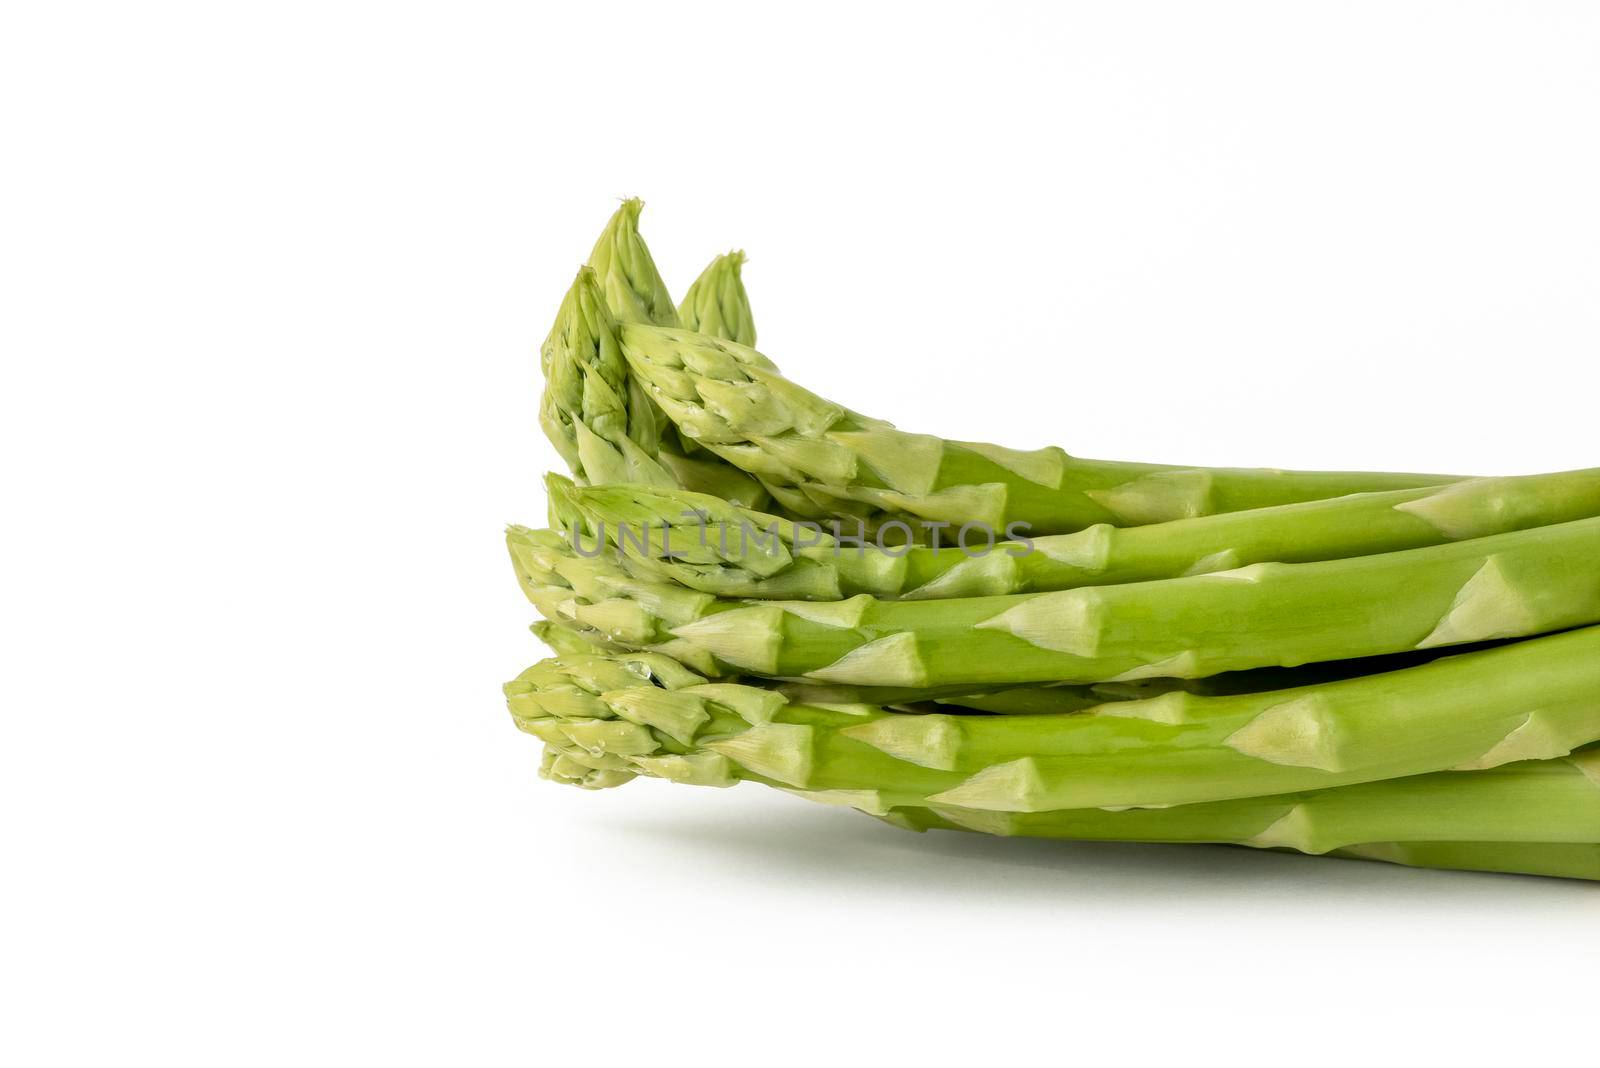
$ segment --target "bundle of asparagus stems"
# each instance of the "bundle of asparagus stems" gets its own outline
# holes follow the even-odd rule
[[[543,776],[593,790],[645,776],[709,787],[754,782],[824,804],[854,808],[900,827],[1068,839],[1230,844],[1439,867],[1600,879],[1600,469],[1497,478],[1205,468],[1083,460],[1054,447],[1028,451],[901,431],[802,389],[759,353],[738,252],[716,258],[675,306],[638,231],[639,201],[624,203],[565,297],[543,350],[542,426],[574,477],[548,476],[549,525],[507,532],[517,582],[543,618],[533,629],[557,652],[505,686],[515,724],[544,742]]]

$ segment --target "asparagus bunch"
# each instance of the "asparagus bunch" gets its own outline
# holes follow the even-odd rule
[[[617,211],[567,294],[540,358],[546,381],[540,421],[576,478],[549,477],[550,529],[510,528],[506,536],[519,585],[543,618],[534,631],[558,652],[505,687],[515,723],[545,743],[544,776],[594,790],[645,777],[716,787],[751,781],[916,830],[947,829],[1048,838],[1220,843],[1443,867],[1600,879],[1600,469],[1508,478],[1204,468],[1082,460],[1055,448],[1026,451],[902,432],[801,389],[758,352],[739,252],[715,258],[676,306],[638,230],[639,202]]]

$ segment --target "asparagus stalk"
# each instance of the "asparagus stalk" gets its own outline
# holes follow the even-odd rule
[[[1247,798],[1155,809],[1087,809],[1016,814],[933,805],[928,809],[946,824],[992,834],[1079,840],[1228,843],[1320,854],[1373,841],[1503,841],[1592,844],[1600,841],[1600,756],[1590,752],[1573,759],[1522,762],[1487,771],[1445,772],[1283,796]]]
[[[1585,842],[1514,841],[1510,842],[1466,841],[1423,842],[1359,843],[1329,851],[1327,855],[1436,869],[1465,870],[1591,880],[1600,880],[1600,844]],[[882,819],[894,825],[919,832],[934,829],[983,831],[969,822],[953,822],[926,808],[908,807],[896,809]],[[1045,833],[1051,839],[1062,836]],[[1024,829],[1013,833],[1028,834]]]
[[[550,743],[572,742],[597,754],[638,763],[618,766],[663,775],[648,758],[694,756],[698,775],[725,782],[748,778],[814,792],[871,793],[877,807],[929,804],[963,809],[1018,813],[1109,807],[1182,805],[1317,790],[1454,769],[1471,770],[1563,756],[1600,738],[1600,626],[1442,659],[1414,668],[1288,690],[1219,697],[1175,692],[1147,700],[1109,703],[1081,713],[1043,715],[909,714],[874,705],[795,701],[772,689],[708,680],[669,657],[651,653],[541,661],[506,687],[516,723]]]
[[[1008,835],[1095,840],[1212,842],[1379,861],[1410,866],[1600,880],[1600,844],[1586,841],[1548,841],[1544,839],[1584,833],[1573,826],[1594,827],[1593,799],[1583,796],[1584,813],[1558,809],[1558,823],[1553,830],[1541,821],[1542,807],[1573,784],[1570,776],[1520,779],[1520,769],[1542,767],[1529,763],[1502,770],[1499,786],[1467,802],[1474,814],[1492,808],[1494,828],[1527,835],[1530,840],[1354,843],[1325,850],[1324,846],[1367,828],[1403,826],[1408,835],[1439,825],[1460,830],[1447,805],[1459,801],[1465,785],[1453,784],[1435,794],[1433,780],[1474,778],[1444,773],[1406,781],[1404,802],[1426,806],[1406,813],[1385,808],[1392,800],[1368,788],[1350,787],[1303,795],[1298,799],[1252,799],[1244,804],[1258,809],[1246,814],[1238,801],[1147,812],[1050,813],[1027,817],[904,806],[880,811],[871,792],[795,793],[817,802],[863,808],[894,826],[917,831],[944,829]],[[600,761],[581,749],[547,745],[541,776],[587,789],[611,788],[637,777],[633,771],[590,767]],[[1192,810],[1228,807],[1215,828],[1207,827]],[[1233,841],[1225,836],[1263,826],[1264,818],[1275,821],[1252,835],[1255,840]],[[1368,826],[1355,811],[1363,806],[1378,817]],[[1366,788],[1366,799],[1344,800],[1339,795]],[[1040,828],[1016,821],[1057,817]],[[1159,817],[1132,822],[1111,822],[1133,815]]]
[[[882,547],[858,537],[839,538],[816,527],[735,506],[709,495],[656,486],[620,485],[578,486],[558,476],[546,477],[556,526],[577,529],[627,552],[649,573],[716,596],[764,599],[834,600],[863,593],[886,599],[961,598],[1119,584],[1209,573],[1269,561],[1289,563],[1338,559],[1416,548],[1600,516],[1600,468],[1534,476],[1474,479],[1446,486],[1388,491],[1125,528],[1099,524],[1076,533],[992,545],[978,537],[966,549],[955,544],[956,532],[949,531],[940,545]]]
[[[1320,854],[1377,841],[1600,843],[1600,750],[1587,750],[1569,758],[1522,762],[1484,771],[1436,773],[1286,795],[1252,797],[1157,808],[1094,808],[1015,813],[937,804],[907,804],[890,791],[867,789],[798,790],[766,775],[749,778],[815,802],[854,808],[912,829],[961,829],[996,835],[1074,840],[1167,843],[1224,843]],[[701,759],[709,754],[625,757],[595,751],[589,744],[592,733],[568,726],[575,739],[547,741],[546,777],[591,789],[620,785],[640,772],[702,785],[729,786],[738,779],[717,777],[721,769]]]
[[[679,430],[734,465],[756,476],[788,511],[803,517],[856,519],[878,529],[899,523],[914,541],[924,522],[981,523],[998,532],[1023,523],[1028,534],[1068,533],[1101,523],[1128,526],[1381,490],[1443,484],[1453,478],[1429,475],[1197,468],[1078,459],[1057,448],[1024,451],[897,431],[888,423],[853,413],[786,381],[768,359],[751,348],[686,330],[627,322],[619,327],[621,346],[633,372]]]
[[[1266,668],[1220,674],[1198,679],[1153,678],[1122,682],[1087,684],[1057,683],[992,687],[961,685],[933,688],[872,686],[766,680],[755,676],[718,679],[772,689],[791,702],[806,704],[875,704],[892,711],[929,712],[975,712],[1042,715],[1083,711],[1110,702],[1145,700],[1176,692],[1205,696],[1256,694],[1364,677],[1421,665],[1453,654],[1495,647],[1505,643],[1480,643],[1471,646],[1434,650],[1417,650],[1386,656],[1314,663],[1293,668]],[[624,656],[637,650],[609,641],[596,632],[540,619],[530,629],[560,656],[575,655]]]
[[[1205,696],[1255,694],[1359,677],[1423,664],[1447,655],[1449,651],[1424,651],[1409,654],[1272,669],[1227,673],[1202,679],[1150,679],[1124,683],[1080,684],[1068,683],[976,689],[961,685],[935,689],[771,681],[755,677],[731,677],[716,680],[771,689],[792,703],[831,705],[876,705],[887,711],[926,713],[988,713],[1018,715],[1054,715],[1089,710],[1111,702],[1145,700],[1176,692]],[[636,651],[600,638],[594,633],[541,619],[530,629],[558,655],[626,656]]]
[[[713,674],[747,674],[857,685],[924,687],[1041,682],[1103,682],[1158,677],[1196,678],[1229,671],[1363,657],[1530,635],[1600,622],[1600,517],[1426,548],[1341,560],[1296,564],[1263,563],[1198,577],[1020,595],[942,600],[881,601],[862,595],[838,602],[730,601],[635,574],[627,557],[594,544],[592,559],[567,546],[559,533],[512,527],[507,540],[523,591],[546,618],[586,627],[619,644],[670,651]]]
[[[814,802],[858,808],[898,827],[919,831],[937,828],[1006,835],[1093,840],[1225,843],[1421,866],[1600,880],[1600,847],[1592,838],[1600,829],[1600,805],[1594,749],[1571,760],[1514,764],[1492,772],[1446,773],[1277,798],[1270,797],[1152,810],[1054,812],[1024,815],[910,805],[887,807],[883,794],[873,791],[798,791],[770,783]],[[589,789],[615,787],[637,776],[625,760],[572,745],[564,740],[548,743],[540,774],[547,778]],[[710,778],[700,756],[654,758],[654,773],[703,785],[728,786],[737,780]],[[1355,835],[1395,828],[1404,834],[1443,833],[1466,839],[1337,844]],[[1480,831],[1512,836],[1512,840],[1489,842],[1470,837]]]
[[[1331,855],[1427,868],[1466,870],[1600,881],[1600,844],[1573,844],[1461,842],[1402,842],[1365,844],[1336,851]]]
[[[1462,647],[1411,651],[1368,658],[1317,662],[1289,668],[1278,667],[1229,672],[1197,679],[1155,678],[1092,684],[1062,683],[1005,687],[989,690],[957,688],[950,692],[937,692],[918,699],[907,695],[891,703],[910,711],[977,711],[1001,714],[1054,714],[1081,710],[1116,701],[1147,700],[1174,693],[1209,696],[1260,694],[1359,678],[1419,666],[1449,656],[1500,646],[1504,642],[1488,642]],[[808,695],[842,689],[814,685],[781,683],[775,687],[797,701],[809,700]],[[857,701],[872,702],[873,689],[863,687]]]
[[[756,333],[747,293],[742,283],[741,271],[746,258],[742,251],[734,251],[716,257],[689,288],[678,308],[678,317],[681,325],[687,329],[749,346],[755,345]]]

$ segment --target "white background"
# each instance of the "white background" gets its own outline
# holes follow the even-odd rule
[[[1600,314],[1600,10],[1587,4],[645,5],[641,4],[14,4],[0,25],[5,489],[5,739],[0,755],[5,1060],[10,1064],[448,1064],[942,1061],[1112,1064],[1178,1057],[1253,1062],[1513,1054],[1523,1061],[1592,1050],[1597,900],[1592,886],[1198,848],[1067,846],[905,832],[749,788],[719,793],[648,782],[593,796],[536,780],[536,742],[511,728],[497,686],[539,655],[499,540],[503,523],[542,518],[538,478],[557,458],[536,431],[537,348],[570,277],[621,194],[646,197],[645,233],[678,292],[716,251],[743,246],[763,349],[804,385],[910,429],[1102,456],[1197,463],[1517,472],[1595,465]]]

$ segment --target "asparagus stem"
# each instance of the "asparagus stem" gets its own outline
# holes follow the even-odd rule
[[[1197,679],[1155,678],[1092,684],[1064,683],[1003,687],[989,691],[956,687],[920,698],[913,692],[879,703],[900,705],[916,711],[974,711],[1004,714],[1052,714],[1082,710],[1114,701],[1145,700],[1176,692],[1202,696],[1261,694],[1360,678],[1422,665],[1445,657],[1506,644],[1496,642],[1441,649],[1418,650],[1367,658],[1318,662],[1289,668],[1278,667],[1229,672]],[[800,683],[781,683],[775,688],[801,703],[811,699],[807,694],[849,690],[843,687],[826,687]],[[860,688],[856,702],[874,702],[875,688]],[[615,647],[605,652],[623,651]],[[840,700],[820,697],[816,700]]]
[[[1320,853],[1373,841],[1504,841],[1600,843],[1600,757],[1589,753],[1588,771],[1569,759],[1523,762],[1477,772],[1443,772],[1281,796],[1256,797],[1155,809],[1103,810],[1098,808],[1030,813],[1013,813],[934,806],[932,810],[951,823],[990,833],[1070,839],[1181,842],[1224,842]]]
[[[1293,795],[1252,798],[1158,809],[1070,810],[1023,814],[976,811],[940,806],[895,806],[886,814],[905,818],[917,829],[961,829],[999,835],[1058,839],[1188,843],[1227,843],[1319,854],[1388,838],[1445,842],[1494,841],[1593,845],[1600,840],[1600,788],[1569,760],[1523,762],[1487,772],[1434,774]]]
[[[679,430],[734,465],[756,476],[788,511],[804,517],[860,519],[877,528],[897,521],[914,529],[923,522],[984,523],[997,532],[1021,522],[1030,534],[1068,533],[1101,523],[1128,526],[1375,491],[1442,484],[1453,478],[1430,475],[1197,468],[1078,459],[1055,447],[1028,452],[897,431],[890,424],[853,413],[786,381],[767,358],[750,348],[687,330],[631,323],[620,327],[620,342],[633,372]]]
[[[1240,802],[1229,802],[1215,829],[1207,827],[1192,811],[1223,806],[1197,805],[1155,812],[1048,813],[1029,818],[1006,814],[940,811],[922,806],[880,807],[881,798],[869,791],[791,792],[820,803],[858,807],[897,827],[918,831],[937,829],[1061,839],[1208,842],[1380,861],[1410,866],[1600,880],[1600,845],[1590,841],[1545,841],[1596,826],[1593,798],[1582,797],[1583,812],[1561,811],[1553,829],[1540,819],[1539,807],[1558,798],[1545,796],[1542,786],[1553,786],[1552,796],[1573,783],[1569,775],[1519,778],[1521,769],[1542,767],[1538,763],[1512,766],[1499,774],[1499,783],[1467,802],[1473,813],[1495,808],[1492,827],[1529,836],[1529,840],[1497,841],[1465,840],[1352,843],[1326,850],[1322,847],[1364,829],[1402,826],[1407,835],[1440,825],[1460,834],[1460,822],[1438,807],[1459,801],[1472,784],[1442,784],[1436,794],[1433,780],[1474,779],[1486,773],[1439,774],[1406,781],[1404,803],[1427,806],[1407,813],[1369,806],[1391,803],[1370,788],[1350,787],[1303,795],[1298,799],[1254,798],[1244,804],[1259,808],[1253,815],[1243,812]],[[592,768],[602,761],[577,748],[547,745],[540,774],[552,780],[591,789],[612,788],[636,777],[634,771]],[[1225,836],[1277,818],[1251,841],[1235,842]],[[1365,826],[1355,811],[1364,804],[1377,818]],[[1338,796],[1357,789],[1366,791],[1365,800],[1345,801]],[[1042,828],[1018,821],[1048,819]],[[1495,803],[1503,798],[1512,806],[1501,812]],[[679,771],[689,766],[689,758],[677,758]],[[1115,823],[1120,817],[1158,817]]]
[[[1600,844],[1585,842],[1512,841],[1508,842],[1472,841],[1410,842],[1358,843],[1329,851],[1328,855],[1353,859],[1371,860],[1416,867],[1531,875],[1600,881]],[[907,807],[895,809],[881,818],[896,826],[919,832],[934,829],[981,832],[980,827],[949,821],[928,808]],[[1299,853],[1293,846],[1273,847]],[[1051,833],[1042,837],[1061,837]]]
[[[1419,667],[1282,691],[1216,697],[1175,692],[1144,700],[1108,703],[1085,712],[1053,715],[913,714],[873,705],[799,702],[771,689],[708,680],[666,656],[648,654],[552,659],[533,666],[507,687],[508,702],[518,725],[548,741],[570,740],[606,755],[631,758],[696,752],[719,768],[718,779],[756,778],[810,791],[872,792],[893,802],[1019,813],[1111,807],[1180,805],[1330,788],[1454,769],[1486,769],[1520,761],[1560,757],[1600,738],[1600,626],[1437,660]],[[628,741],[619,749],[606,738],[620,729]],[[649,716],[669,707],[668,728]]]
[[[560,507],[559,527],[571,525],[626,552],[649,574],[725,598],[832,600],[864,593],[889,600],[976,597],[1127,583],[1210,573],[1260,562],[1314,562],[1417,548],[1600,516],[1600,468],[1552,474],[1470,480],[1446,486],[1380,492],[1126,528],[1097,525],[1083,531],[991,546],[986,538],[974,537],[971,550],[956,545],[957,532],[947,532],[940,545],[884,548],[736,506],[708,495],[657,486],[599,485],[580,487],[558,476],[546,477],[548,494]]]
[[[765,680],[758,676],[721,678],[717,680],[771,689],[796,704],[872,704],[889,710],[928,713],[980,712],[1016,715],[1044,715],[1084,711],[1110,702],[1144,700],[1175,692],[1206,696],[1258,694],[1357,678],[1421,665],[1463,651],[1458,647],[1444,650],[1422,650],[1365,659],[1324,662],[1292,668],[1267,668],[1221,674],[1199,679],[1155,678],[1113,683],[1083,684],[1062,683],[995,687],[960,685],[932,688],[889,687]],[[560,656],[577,655],[625,656],[636,650],[607,640],[594,632],[543,619],[532,626],[533,632]],[[1475,651],[1504,643],[1482,643],[1465,648]]]
[[[756,343],[756,331],[747,294],[742,283],[741,271],[746,258],[742,251],[734,251],[716,257],[689,288],[678,308],[678,315],[681,325],[690,330],[750,346]]]
[[[590,628],[617,644],[670,650],[712,674],[748,674],[836,683],[908,687],[1039,682],[1102,682],[1157,677],[1196,678],[1227,671],[1364,657],[1530,635],[1600,622],[1600,517],[1426,548],[1341,560],[1296,564],[1263,563],[1197,577],[1009,596],[939,600],[881,601],[863,595],[836,602],[727,600],[634,574],[628,558],[597,544],[592,559],[571,550],[556,532],[510,528],[507,541],[525,593],[545,617]]]
[[[1026,815],[908,805],[889,807],[882,793],[867,791],[787,791],[815,802],[858,808],[894,825],[911,830],[943,829],[1055,839],[1223,843],[1430,867],[1600,880],[1600,811],[1593,759],[1574,776],[1571,761],[1528,762],[1488,772],[1444,773],[1278,798],[1271,797],[1153,810],[1055,812]],[[559,743],[547,744],[542,776],[592,790],[616,786],[636,777],[623,761]],[[654,772],[686,782],[725,786],[734,782],[708,778],[703,754],[652,758]],[[1402,834],[1443,833],[1454,837],[1439,841],[1346,842],[1351,836],[1394,829]],[[1511,837],[1509,841],[1486,841],[1474,836],[1490,833]]]
[[[1600,844],[1554,844],[1509,842],[1400,842],[1365,844],[1335,851],[1332,855],[1348,858],[1379,861],[1416,867],[1533,875],[1586,880],[1600,880]]]
[[[796,789],[786,785],[785,768],[747,778],[816,802],[854,808],[913,829],[960,829],[996,835],[1059,839],[1167,843],[1225,843],[1320,854],[1380,841],[1565,843],[1584,846],[1600,843],[1600,751],[1588,750],[1565,759],[1520,762],[1489,770],[1436,773],[1313,791],[1156,808],[1089,808],[1020,813],[911,802],[892,791],[868,788]],[[547,741],[547,777],[593,789],[614,785],[641,772],[701,785],[726,786],[737,782],[710,752],[628,757],[595,752],[591,741],[602,733],[569,727],[573,739]],[[619,747],[627,735],[612,731]]]

